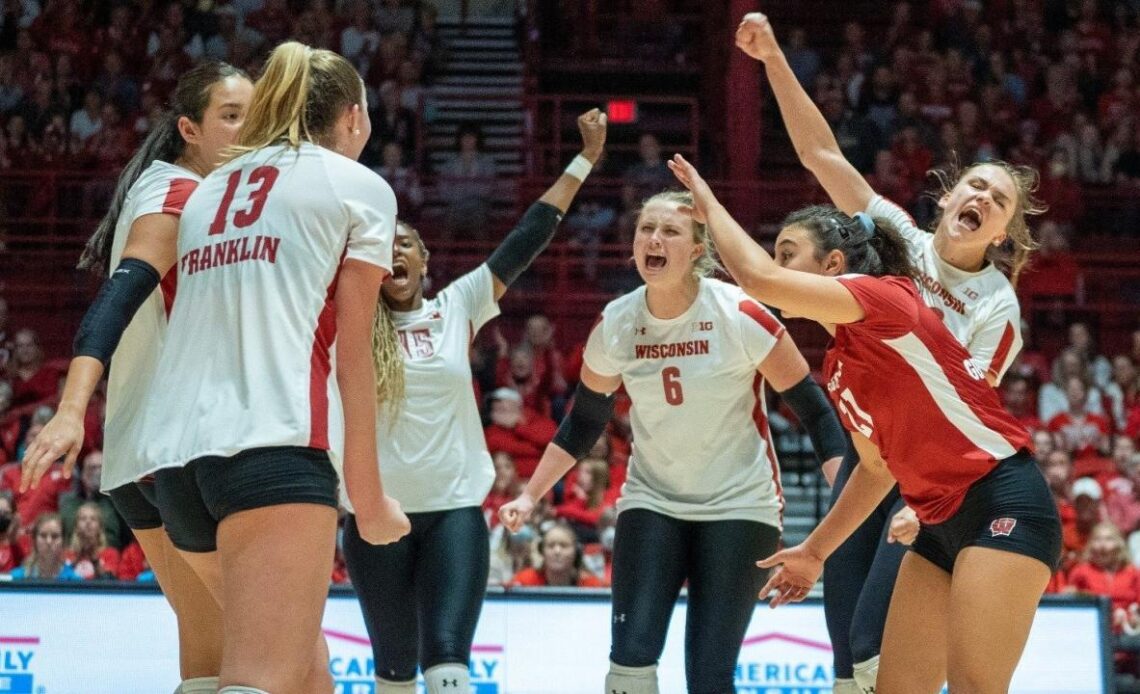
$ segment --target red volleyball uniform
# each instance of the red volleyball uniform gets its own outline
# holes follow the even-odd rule
[[[875,443],[906,500],[924,523],[939,523],[955,515],[970,485],[990,472],[1002,460],[1031,447],[1029,433],[1005,411],[995,390],[935,312],[924,304],[913,282],[905,278],[850,275],[838,278],[865,310],[865,320],[836,327],[835,339],[826,356],[825,367],[829,393],[846,428],[862,434]]]

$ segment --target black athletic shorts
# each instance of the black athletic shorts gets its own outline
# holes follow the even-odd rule
[[[911,550],[952,574],[957,555],[966,547],[975,546],[1004,550],[1040,560],[1055,572],[1061,557],[1061,526],[1055,502],[1033,456],[1023,451],[1002,461],[984,477],[970,487],[958,511],[946,521],[931,525],[923,523]]]
[[[158,508],[154,479],[149,477],[142,481],[125,484],[110,490],[107,494],[118,512],[132,530],[149,530],[162,527],[163,523]]]
[[[176,548],[192,552],[208,552],[216,550],[216,532],[218,524],[230,514],[246,510],[290,503],[308,503],[338,507],[338,478],[326,450],[301,447],[268,447],[243,451],[231,457],[211,456],[195,459],[184,467],[164,469],[155,474],[160,508],[167,532]]]

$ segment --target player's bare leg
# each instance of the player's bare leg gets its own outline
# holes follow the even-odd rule
[[[327,648],[313,645],[322,637],[320,630],[332,567],[337,517],[335,509],[324,505],[296,503],[278,505],[238,512],[224,519],[218,527],[218,545],[222,572],[223,614],[225,645],[220,682],[223,687],[233,685],[252,687],[278,694],[318,694],[332,691],[333,683],[327,667]],[[319,668],[313,660],[324,656]]]
[[[1040,561],[1023,555],[985,547],[968,547],[959,554],[955,567],[950,596],[950,625],[948,636],[947,672],[950,691],[969,692],[973,694],[1003,694],[1008,691],[1013,674],[1024,650],[1039,602],[1050,577],[1049,568]]]
[[[891,601],[884,633],[877,683],[876,694],[933,694],[940,691],[946,679],[946,649],[951,589],[951,576],[933,563],[909,551],[902,562]]]

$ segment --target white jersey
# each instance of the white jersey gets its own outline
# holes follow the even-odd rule
[[[386,493],[399,501],[405,513],[431,512],[481,505],[494,482],[494,472],[472,386],[469,350],[472,338],[483,325],[500,313],[493,295],[492,271],[484,264],[456,280],[413,312],[391,312],[404,358],[406,392],[394,422],[387,408],[381,408],[377,426],[379,460]],[[341,502],[351,509],[342,490]]]
[[[898,205],[876,194],[866,209],[868,215],[888,220],[909,243],[911,259],[922,273],[918,283],[923,302],[939,313],[952,334],[969,352],[976,367],[988,376],[1000,380],[1022,347],[1020,328],[1020,309],[1015,292],[1007,277],[995,266],[988,264],[978,272],[963,271],[945,262],[934,249],[933,236],[917,227],[912,218]]]
[[[101,479],[101,489],[108,491],[136,480],[144,474],[146,464],[141,454],[143,445],[139,437],[144,403],[153,381],[166,332],[168,316],[174,301],[176,269],[171,269],[159,286],[143,303],[124,332],[112,359],[108,379],[104,439],[105,462]],[[197,174],[168,162],[154,161],[139,177],[129,189],[114,230],[109,269],[113,272],[121,260],[133,223],[141,217],[152,214],[181,215],[186,201],[202,179]]]
[[[335,283],[346,257],[390,269],[397,207],[392,189],[376,173],[332,151],[305,142],[297,151],[278,144],[234,159],[207,176],[185,206],[180,227],[178,250],[178,295],[145,420],[146,458],[154,469],[182,464],[203,456],[231,456],[243,450],[267,446],[338,447],[343,435],[332,354],[336,336]]]
[[[628,475],[619,503],[619,511],[636,508],[646,509],[684,520],[702,521],[732,519],[758,521],[780,528],[783,503],[778,468],[768,426],[763,381],[757,370],[785,330],[776,318],[737,287],[714,279],[701,279],[697,299],[683,315],[665,321],[649,313],[644,286],[608,304],[588,339],[583,359],[590,369],[602,376],[620,376],[630,396],[633,447]]]

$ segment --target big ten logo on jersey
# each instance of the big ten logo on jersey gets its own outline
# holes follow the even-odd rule
[[[429,358],[435,355],[434,346],[430,329],[398,330],[397,335],[405,356],[412,360]]]
[[[0,694],[46,694],[47,690],[43,687],[36,688],[34,684],[33,667],[37,648],[40,643],[40,637],[30,636],[0,635]]]
[[[735,686],[737,694],[826,694],[832,691],[832,679],[831,645],[798,635],[771,632],[747,637],[743,643],[740,657],[735,670]]]
[[[713,321],[697,321],[692,324],[692,330],[695,332],[705,332],[713,330]]]
[[[260,166],[251,170],[243,180],[244,171],[239,169],[230,174],[225,191],[207,233],[208,237],[223,236],[228,231],[239,231],[250,226],[261,217],[270,193],[279,175],[279,169],[271,166]],[[281,240],[278,236],[255,235],[216,240],[189,251],[179,259],[182,274],[191,275],[201,271],[247,261],[259,261],[275,264]]]

